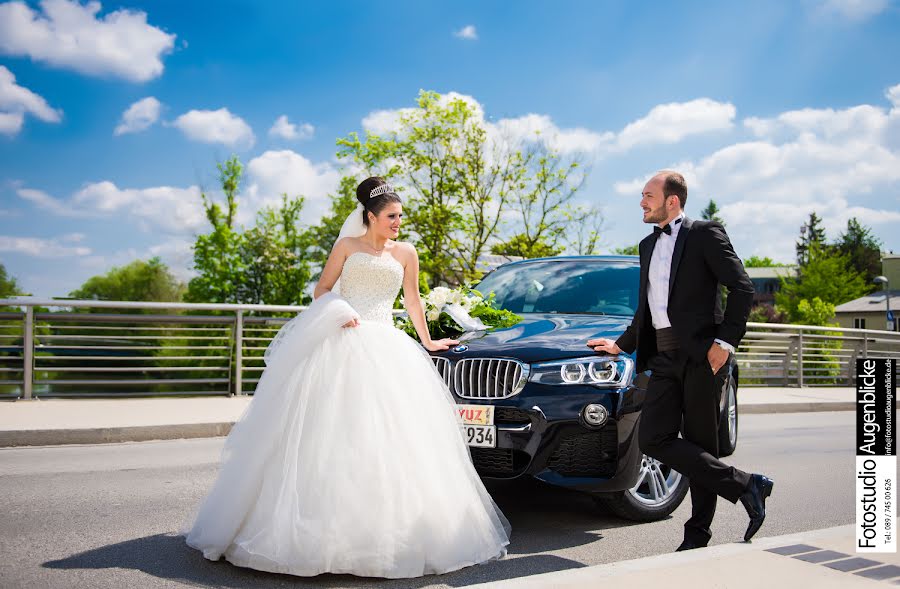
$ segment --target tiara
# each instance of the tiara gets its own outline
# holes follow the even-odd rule
[[[370,191],[369,197],[370,199],[375,197],[386,193],[393,192],[393,188],[390,184],[384,183],[386,184],[381,185]]]

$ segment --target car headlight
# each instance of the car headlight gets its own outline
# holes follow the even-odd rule
[[[606,387],[621,387],[628,384],[633,372],[633,360],[628,357],[609,357],[592,356],[588,357],[532,364],[529,380],[537,383],[553,385],[573,385],[582,384]]]

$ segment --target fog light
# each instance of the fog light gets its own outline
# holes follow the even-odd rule
[[[608,410],[603,405],[595,404],[587,404],[582,411],[582,416],[585,422],[589,425],[598,427],[605,424],[609,416]]]

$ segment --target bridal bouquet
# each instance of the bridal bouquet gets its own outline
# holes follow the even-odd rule
[[[479,291],[463,286],[456,289],[438,286],[422,297],[423,308],[429,333],[433,339],[455,338],[465,332],[510,327],[518,323],[522,317],[509,311],[496,308],[493,292],[486,299]],[[409,316],[397,319],[396,326],[414,338],[418,337]]]

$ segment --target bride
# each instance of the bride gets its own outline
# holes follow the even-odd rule
[[[402,219],[400,199],[382,178],[370,177],[357,186],[358,208],[349,216],[323,270],[310,307],[281,328],[265,354],[266,367],[252,401],[225,441],[218,478],[185,533],[187,543],[214,561],[223,556],[235,565],[308,577],[327,572],[393,578],[443,573],[505,556],[510,526],[487,492],[472,465],[458,425],[452,397],[424,350],[392,324],[392,305],[402,284],[406,308],[425,349],[436,351],[458,343],[449,339],[431,341],[418,292],[418,257],[412,245],[395,241]]]

